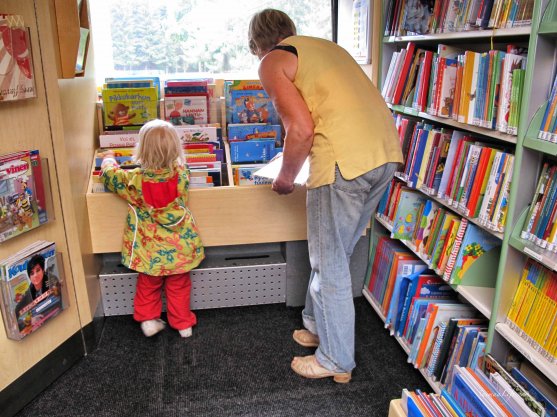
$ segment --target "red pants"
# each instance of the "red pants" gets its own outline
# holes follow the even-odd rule
[[[162,293],[163,285],[166,294],[167,314],[169,324],[173,329],[182,330],[191,327],[196,324],[196,316],[190,309],[190,303],[191,281],[189,273],[171,275],[158,277],[145,274],[139,273],[136,286],[136,293],[134,299],[134,319],[140,322],[148,320],[160,318],[162,307]]]

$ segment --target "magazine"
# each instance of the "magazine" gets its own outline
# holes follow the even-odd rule
[[[2,314],[8,339],[20,340],[35,331],[52,318],[58,315],[64,309],[66,298],[62,294],[62,280],[56,254],[56,243],[45,241],[38,241],[0,262],[0,285]]]

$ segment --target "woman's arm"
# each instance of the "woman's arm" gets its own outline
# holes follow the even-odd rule
[[[294,181],[310,151],[313,143],[314,125],[310,112],[306,103],[293,82],[297,67],[297,57],[288,51],[274,50],[266,55],[262,60],[259,69],[259,76],[265,90],[270,97],[282,121],[286,132],[283,155],[283,162],[281,170],[272,187],[278,194],[290,194],[294,188]]]

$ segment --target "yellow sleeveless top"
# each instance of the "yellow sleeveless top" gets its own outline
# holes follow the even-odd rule
[[[353,58],[345,50],[334,43],[324,39],[302,36],[293,36],[285,39],[280,43],[295,46],[298,57],[298,65],[294,83],[304,99],[311,113],[315,127],[313,144],[310,154],[310,174],[306,187],[313,188],[334,183],[335,163],[346,180],[353,179],[388,162],[403,162],[398,134],[395,127],[394,120],[380,93]]]

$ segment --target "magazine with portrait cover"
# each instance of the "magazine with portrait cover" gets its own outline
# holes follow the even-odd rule
[[[0,261],[0,286],[2,314],[8,338],[16,340],[20,340],[38,329],[49,320],[56,316],[65,308],[67,301],[61,273],[61,264],[56,255],[56,243],[45,241],[37,241],[7,258]]]

